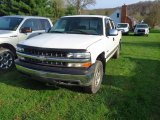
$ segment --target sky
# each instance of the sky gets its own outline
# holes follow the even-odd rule
[[[96,0],[96,5],[87,7],[90,9],[105,8],[112,8],[121,6],[125,4],[127,5],[135,3],[142,1],[155,1],[153,0]]]

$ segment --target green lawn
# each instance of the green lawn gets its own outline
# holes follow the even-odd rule
[[[124,36],[122,42],[122,49],[120,58],[116,60],[114,59],[110,60],[107,64],[106,69],[106,73],[103,80],[102,86],[100,90],[97,94],[87,94],[80,92],[81,88],[77,89],[69,87],[65,88],[53,87],[48,87],[41,83],[34,81],[25,78],[15,70],[13,72],[2,74],[0,74],[0,120],[160,120],[160,53],[160,33],[151,33],[149,37],[141,36]]]

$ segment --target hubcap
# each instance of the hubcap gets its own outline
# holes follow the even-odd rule
[[[0,69],[8,69],[12,66],[13,62],[13,58],[11,54],[12,53],[6,52],[0,55]]]
[[[95,83],[94,83],[96,87],[98,86],[101,80],[101,73],[100,69],[97,69],[95,75]]]

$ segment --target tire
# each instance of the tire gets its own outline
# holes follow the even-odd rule
[[[14,61],[14,57],[15,59],[13,52],[12,52],[8,49],[4,48],[0,48],[0,71],[5,71],[3,72],[9,71],[15,66]]]
[[[119,58],[120,50],[120,45],[118,45],[118,49],[117,50],[113,56],[114,59],[118,59]]]
[[[94,93],[92,94],[96,93],[97,93],[97,92],[100,88],[103,77],[103,65],[101,61],[97,60],[95,64],[94,76],[92,80],[91,81],[91,85],[90,86],[86,86],[84,87],[84,91],[91,94]]]

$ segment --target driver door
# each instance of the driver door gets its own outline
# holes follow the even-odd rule
[[[109,30],[112,29],[111,24],[109,19],[105,19],[105,32],[107,45],[106,48],[106,58],[110,56],[113,52],[114,48],[114,43],[115,41],[114,36],[110,36],[109,34]]]

